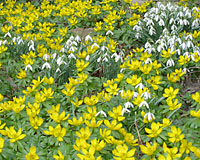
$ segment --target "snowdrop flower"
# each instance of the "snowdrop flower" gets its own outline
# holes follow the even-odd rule
[[[73,59],[72,58],[76,60],[76,56],[72,53],[68,56],[69,59]]]
[[[42,71],[44,68],[51,69],[51,67],[49,63],[47,62],[45,62],[42,67]]]
[[[56,73],[59,72],[61,72],[60,68],[57,68]]]
[[[22,44],[20,43],[24,44],[23,40],[21,39],[18,40],[18,45]]]
[[[125,108],[134,108],[134,106],[131,102],[127,102],[124,104]]]
[[[152,60],[149,58],[148,57],[145,61],[145,64],[151,63],[152,65]]]
[[[136,33],[135,36],[135,38],[139,39],[141,37],[140,33]]]
[[[158,22],[160,26],[164,26],[165,24],[163,20],[164,19],[160,19],[160,21]]]
[[[25,68],[25,70],[26,72],[28,68],[29,69],[32,71],[32,67],[29,63]]]
[[[169,22],[169,24],[171,24],[175,22],[174,19],[175,18],[171,18]]]
[[[95,115],[96,117],[100,114],[104,116],[105,117],[107,117],[106,113],[102,110],[100,111]]]
[[[87,62],[89,60],[90,56],[91,55],[87,55],[85,59]]]
[[[60,66],[62,64],[66,64],[66,62],[64,62],[62,57],[59,57],[56,62],[57,62],[58,66]]]
[[[81,38],[77,35],[75,38],[76,41],[79,42],[81,41]]]
[[[28,42],[28,46],[33,45],[34,44],[33,40],[31,40]]]
[[[171,28],[171,30],[176,31],[177,30],[177,26],[176,25],[172,25]],[[174,33],[176,33],[175,31]]]
[[[100,56],[97,60],[98,64],[101,60],[101,57]]]
[[[74,36],[70,36],[69,40],[72,41],[74,40]]]
[[[94,43],[91,48],[92,50],[93,48],[94,47],[98,47],[99,49],[99,45],[96,43]]]
[[[74,52],[78,49],[77,48],[73,46],[69,49],[70,53],[71,51]]]
[[[7,32],[4,36],[4,39],[6,37],[10,37],[11,38],[12,37],[10,33],[11,32]]]
[[[153,114],[149,112],[145,114],[144,117],[145,119],[148,115],[148,121],[150,121],[152,117],[154,120],[155,118],[154,114]]]
[[[113,35],[113,32],[109,30],[106,32],[106,35],[110,35],[109,34]]]
[[[85,38],[85,41],[91,40],[89,41],[93,42],[93,40],[91,36],[89,35],[88,34]]]
[[[155,15],[155,19],[154,17],[155,21],[157,21],[161,18],[160,17],[159,15]]]
[[[62,53],[66,52],[65,51],[65,49],[63,48],[59,51]]]
[[[184,42],[179,46],[182,47],[183,50],[186,50],[187,48],[185,42]]]
[[[151,99],[151,95],[147,92],[145,92],[141,94],[141,97],[144,97],[145,100],[149,99],[150,97]]]
[[[108,62],[108,61],[107,57],[104,57],[103,61]]]
[[[50,59],[49,55],[47,54],[46,53],[43,57],[43,58],[46,62],[49,58]]]
[[[140,89],[144,89],[144,85],[141,83],[138,84],[134,87],[137,88],[139,87]]]
[[[57,53],[55,53],[50,56],[54,59],[55,59],[57,55]]]
[[[169,59],[166,64],[167,67],[170,67],[175,65],[173,59]]]
[[[30,47],[29,45],[29,52],[31,50],[35,51],[35,50],[33,43]]]
[[[73,45],[77,46],[79,44],[75,41],[72,41],[71,45]]]
[[[191,41],[187,41],[187,45],[186,43],[187,47],[188,48],[193,47],[193,43]]]
[[[130,109],[129,111],[126,107],[122,109],[122,112],[121,114],[123,117],[124,113],[129,113],[130,111]]]
[[[184,25],[189,25],[189,21],[185,19],[183,21]]]
[[[15,36],[12,40],[13,42],[14,43],[15,43],[17,39]]]
[[[145,101],[144,101],[140,103],[139,108],[143,107],[141,106],[146,106],[148,110],[149,108],[149,106],[147,102]]]
[[[155,28],[154,30],[153,26],[150,26],[149,34],[151,35],[155,34]]]
[[[185,69],[184,67],[183,72],[185,72],[185,74],[190,72],[190,70],[186,68]]]
[[[104,51],[106,49],[108,52],[108,48],[104,46],[102,46],[101,49],[101,51]]]
[[[133,93],[133,98],[137,97],[139,94],[140,93],[134,92]]]

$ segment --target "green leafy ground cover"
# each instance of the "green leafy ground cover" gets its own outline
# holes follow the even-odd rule
[[[75,160],[108,160],[112,159],[121,160],[132,160],[137,159],[152,160],[156,159],[163,160],[200,160],[200,76],[199,72],[200,64],[200,9],[192,3],[184,1],[169,3],[148,1],[140,5],[131,3],[131,0],[79,1],[60,0],[50,1],[46,0],[26,2],[6,0],[0,4],[0,19],[1,23],[0,38],[0,159],[19,159],[34,160],[38,159]]]

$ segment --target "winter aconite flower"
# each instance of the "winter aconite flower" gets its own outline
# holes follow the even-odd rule
[[[135,153],[136,149],[134,149],[128,150],[128,146],[125,144],[121,144],[123,145],[118,145],[117,144],[116,149],[115,148],[112,152],[114,156],[113,158],[116,160],[135,160],[135,158],[133,157]]]
[[[58,155],[53,155],[53,158],[56,160],[64,160],[64,155],[60,152],[62,151],[58,150]]]
[[[145,131],[149,134],[147,136],[151,138],[155,138],[159,136],[159,135],[162,131],[162,128],[160,128],[160,123],[159,122],[157,123],[153,122],[151,125],[151,129],[145,128]]]
[[[184,134],[181,134],[181,129],[179,128],[177,128],[174,126],[171,127],[171,132],[168,132],[169,138],[170,136],[169,141],[173,143],[181,141],[184,137]]]
[[[146,146],[142,145],[140,145],[140,148],[142,152],[143,153],[150,156],[153,155],[157,148],[157,143],[155,143],[151,146],[148,141],[147,143],[146,141]]]
[[[28,160],[39,160],[39,157],[36,153],[36,148],[37,147],[33,146],[30,148],[30,152],[26,155],[25,154],[25,159]]]
[[[4,146],[4,140],[1,136],[0,138],[0,153],[1,153]]]

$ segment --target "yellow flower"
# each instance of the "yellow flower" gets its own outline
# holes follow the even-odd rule
[[[36,148],[37,147],[33,146],[30,148],[30,152],[26,155],[25,154],[25,159],[28,160],[39,160],[39,157],[36,153]]]
[[[172,160],[178,158],[182,157],[181,156],[181,154],[177,154],[178,150],[178,148],[176,147],[172,148],[168,148],[165,142],[163,144],[164,153],[168,152],[166,153],[168,153],[167,156],[166,160]],[[161,160],[163,159],[158,159]]]
[[[124,139],[127,143],[128,144],[132,146],[137,146],[138,145],[137,141],[138,143],[138,139],[135,139],[134,141],[134,137],[131,133],[127,133],[124,135]]]
[[[81,127],[80,132],[76,131],[76,135],[81,139],[88,140],[92,132],[90,132],[89,127],[84,128],[86,129],[82,128]]]
[[[67,33],[67,27],[63,28],[58,28],[59,32],[60,35],[64,37]]]
[[[168,106],[169,106],[169,110],[174,110],[181,107],[182,103],[179,103],[178,105],[178,99],[174,99],[176,100],[173,102],[171,97],[169,97],[169,99],[168,97],[166,101]]]
[[[163,50],[161,56],[165,58],[170,58],[174,53],[175,55],[175,51],[171,51],[170,47],[169,49],[168,47],[168,51]]]
[[[96,128],[100,126],[103,122],[103,120],[97,121],[97,124],[95,118],[92,118],[90,124],[88,120],[85,120],[85,123],[88,127],[92,128]]]
[[[5,33],[9,32],[9,30],[13,27],[11,26],[5,25],[1,27],[1,31]]]
[[[54,90],[53,92],[51,88],[45,89],[47,88],[44,88],[44,92],[40,92],[43,94],[41,95],[45,95],[43,96],[50,99],[55,98],[53,96],[54,92]]]
[[[183,55],[179,56],[179,60],[178,61],[180,65],[182,65],[187,64],[190,60],[190,56],[188,59],[187,55],[183,56],[181,56]]]
[[[179,90],[180,89],[175,89],[175,90],[171,87],[169,88],[165,88],[164,92],[166,92],[162,95],[165,97],[168,97],[169,99],[169,97],[173,99],[174,98],[175,98]]]
[[[95,152],[95,148],[92,146],[90,146],[89,150],[87,150],[83,148],[82,151],[83,154],[77,154],[77,158],[78,157],[82,160],[95,160],[95,156],[94,157]],[[96,158],[96,160],[102,160],[101,156],[100,156]]]
[[[29,118],[31,126],[36,130],[40,127],[38,126],[41,126],[43,122],[43,119],[42,118],[38,118],[37,116],[35,117],[31,117]]]
[[[166,127],[170,126],[172,122],[173,121],[168,120],[170,119],[165,118],[161,121],[163,121],[163,124],[161,124],[163,128]]]
[[[128,61],[127,64],[129,70],[133,70],[133,71],[138,69],[140,67],[141,63],[139,60],[134,60],[136,61],[130,60],[132,61]]]
[[[19,79],[27,78],[26,77],[26,71],[25,71],[21,69],[20,70],[20,71],[16,77]]]
[[[97,151],[101,151],[106,145],[106,143],[104,141],[104,140],[99,141],[101,140],[94,138],[96,139],[91,140],[91,144],[95,149]]]
[[[55,129],[51,126],[49,126],[49,131],[45,130],[44,131],[45,134],[48,135],[52,135],[57,138],[57,139],[59,142],[63,141],[63,137],[65,136],[66,132],[66,128],[61,128],[60,124],[58,124],[55,128]]]
[[[117,93],[119,89],[118,87],[117,89],[117,84],[116,83],[112,85],[109,85],[110,88],[106,88],[106,91],[111,95],[117,95]]]
[[[181,141],[180,152],[182,154],[185,152],[187,154],[191,153],[189,152],[192,151],[192,142],[188,142],[186,141],[188,140],[184,139]]]
[[[122,116],[122,106],[120,105],[117,107],[113,107],[112,111],[113,109],[113,112],[109,111],[108,112],[109,116],[113,118],[114,119],[119,120],[117,121],[121,121],[125,119],[126,118]]]
[[[142,145],[140,145],[141,152],[149,156],[153,155],[157,148],[157,143],[154,143],[152,147],[149,143],[150,142],[146,142],[146,146]]]
[[[9,48],[7,47],[6,47],[3,45],[1,45],[0,48],[0,54],[4,52]]]
[[[175,73],[173,72],[169,74],[167,74],[167,79],[171,82],[175,83],[175,82],[179,81],[180,77]]]
[[[200,96],[199,92],[194,93],[196,94],[192,94],[192,99],[199,103],[200,105]]]
[[[86,119],[90,120],[91,119],[94,117],[96,117],[97,111],[96,112],[96,107],[94,106],[93,108],[89,107],[87,107],[87,111],[90,113],[83,113],[83,118]]]
[[[43,82],[49,84],[50,85],[54,83],[54,79],[55,78],[51,77],[48,79],[46,76],[42,79],[44,79]]]
[[[74,149],[79,152],[83,149],[86,149],[87,150],[90,146],[86,141],[85,139],[76,139],[75,144],[73,146]]]
[[[112,157],[116,160],[135,160],[135,158],[133,157],[135,153],[136,149],[132,149],[128,151],[128,146],[125,144],[121,144],[123,145],[118,145],[117,144],[116,149],[115,148],[112,152],[114,156],[115,156],[117,157]]]
[[[154,90],[158,90],[158,84],[162,83],[160,82],[160,78],[161,80],[160,76],[152,76],[151,79],[148,79],[147,82],[152,86]]]
[[[184,134],[181,134],[181,129],[179,128],[177,128],[174,126],[171,127],[171,132],[168,132],[168,134],[169,138],[170,136],[169,141],[173,143],[181,141],[184,137]]]
[[[22,134],[22,128],[19,129],[17,133],[15,130],[13,125],[12,128],[11,126],[9,130],[6,126],[5,130],[6,128],[5,133],[10,139],[10,142],[13,143],[17,141],[25,138],[26,136],[26,134]]]
[[[117,124],[117,120],[113,120],[110,124],[109,120],[104,120],[104,124],[111,130],[119,130],[122,126],[122,124],[121,123]]]
[[[142,79],[140,78],[142,77],[137,77],[137,75],[133,75],[131,79],[129,78],[126,79],[126,81],[127,83],[133,85],[131,86],[135,86],[140,83]]]
[[[53,158],[56,160],[64,160],[64,155],[60,152],[62,151],[58,150],[58,155],[53,155]]]
[[[121,92],[120,96],[124,99],[131,100],[133,97],[133,91],[129,90],[128,89],[125,93],[125,91]]]
[[[111,135],[110,137],[111,131],[112,130],[107,130],[105,127],[103,131],[102,130],[100,127],[100,134],[103,139],[108,143],[112,143],[112,141],[113,137]]]
[[[75,126],[79,126],[84,123],[83,118],[81,116],[79,119],[75,119],[77,118],[75,117],[74,116],[72,120],[68,120],[68,123],[71,125]]]
[[[160,124],[158,121],[157,123],[153,122],[151,125],[151,129],[145,128],[145,131],[150,135],[147,135],[147,137],[152,138],[158,137],[161,132],[162,132],[162,128],[160,128]]]
[[[41,95],[38,91],[35,95],[35,102],[37,103],[41,103],[45,101],[46,99],[46,98],[42,93]]]
[[[65,115],[65,111],[63,111],[60,115],[58,112],[54,112],[50,114],[50,118],[54,120],[54,122],[59,123],[62,121],[64,121],[68,119],[70,115],[71,114],[67,114],[66,118]]]
[[[84,60],[80,59],[82,60],[77,59],[76,63],[77,71],[81,71],[80,72],[84,70],[89,64],[89,62],[85,63]]]
[[[73,15],[72,14],[71,18],[68,18],[68,20],[72,26],[76,25],[78,22],[77,18]]]
[[[140,66],[140,70],[145,74],[149,74],[152,69],[152,64],[144,64],[143,68],[142,66]]]
[[[4,146],[4,140],[1,136],[0,138],[0,153],[1,153]]]
[[[136,96],[138,97],[135,97],[133,101],[132,100],[133,104],[135,104],[137,106],[138,106],[144,101],[144,97],[142,97],[139,95]]]
[[[63,95],[64,94],[67,96],[71,97],[75,92],[75,87],[65,90],[64,88],[62,91]]]
[[[4,98],[4,97],[0,92],[0,103]]]
[[[98,103],[99,100],[97,96],[93,95],[89,98],[90,97],[85,97],[84,102],[86,104],[90,106],[90,105],[94,105]]]
[[[78,97],[76,97],[76,101],[75,102],[71,100],[71,102],[74,106],[79,107],[83,102],[83,100],[78,100]]]
[[[196,117],[200,119],[200,109],[196,112],[193,110],[190,111],[191,116]]]

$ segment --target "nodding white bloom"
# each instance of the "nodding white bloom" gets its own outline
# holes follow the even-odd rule
[[[76,56],[72,53],[70,54],[69,54],[68,58],[71,59],[72,59],[72,58],[76,60]]]
[[[66,52],[65,51],[65,49],[63,48],[59,51],[62,53]]]
[[[149,34],[152,35],[156,33],[154,28],[152,27],[154,26],[150,26]]]
[[[63,59],[64,56],[60,57],[59,57],[56,62],[58,65],[59,66],[62,64],[66,64],[66,63]]]
[[[142,30],[142,27],[138,25],[135,25],[133,28],[133,30],[136,30],[137,32]]]
[[[87,62],[89,60],[90,56],[91,55],[87,55],[85,59]]]
[[[187,41],[187,48],[193,47],[194,46],[192,42],[191,41]]]
[[[93,42],[93,40],[91,36],[89,35],[88,34],[85,38],[85,41],[91,40],[89,41]]]
[[[177,26],[176,25],[172,25],[171,28],[171,30],[176,31],[177,30]],[[173,31],[173,33],[174,33],[174,32]]]
[[[149,104],[145,101],[144,101],[140,103],[139,108],[143,107],[141,106],[146,106],[148,110],[149,108]]]
[[[97,60],[98,64],[101,60],[101,57],[100,56]]]
[[[126,102],[124,105],[126,109],[129,108],[134,108],[134,105],[130,102]]]
[[[166,64],[167,67],[170,67],[175,65],[174,61],[172,60],[174,59],[169,59]]]
[[[184,74],[189,73],[190,73],[190,70],[186,68],[184,68],[183,71],[184,72],[186,73]]]
[[[8,32],[4,35],[4,39],[6,37],[10,37],[11,38],[12,37],[10,33]]]
[[[133,98],[137,97],[139,94],[140,93],[134,92],[133,93]]]
[[[179,49],[178,49],[174,52],[177,53],[179,56],[181,54],[181,50]]]
[[[51,67],[49,63],[47,62],[45,62],[42,67],[42,70],[46,68],[49,69],[51,69]]]
[[[32,67],[29,63],[25,68],[25,70],[26,72],[28,68],[29,69],[32,71]]]
[[[79,42],[81,41],[81,38],[77,35],[75,38],[76,41]]]
[[[28,43],[28,46],[33,45],[34,45],[33,39],[32,41],[31,39]]]
[[[108,62],[108,60],[106,56],[105,58],[104,56],[103,61]]]
[[[165,24],[163,20],[164,19],[160,19],[160,21],[158,22],[160,26],[164,26]]]
[[[56,74],[58,72],[61,72],[60,68],[57,68],[56,70]]]
[[[155,19],[154,17],[155,21],[157,21],[161,18],[160,17],[159,15],[155,15]]]
[[[108,48],[104,46],[102,46],[101,49],[101,51],[104,51],[106,49],[108,52]]]
[[[141,83],[138,84],[134,87],[137,88],[139,87],[140,89],[144,89],[144,85]]]
[[[55,59],[57,55],[57,53],[55,53],[50,56],[54,59]]]
[[[24,44],[23,40],[22,39],[18,39],[18,45],[22,44],[20,43]]]
[[[140,95],[142,96],[140,97],[144,97],[145,100],[149,99],[150,97],[151,99],[151,95],[147,92],[146,91]]]
[[[75,41],[73,41],[72,40],[71,45],[73,45],[77,46],[79,44]]]
[[[74,40],[74,36],[70,36],[69,40],[72,41]]]
[[[154,114],[153,114],[149,112],[145,114],[144,117],[145,119],[148,115],[148,121],[150,121],[152,117],[154,120],[155,118]]]
[[[188,59],[190,56],[189,52],[186,52],[182,55],[185,56],[186,55]]]
[[[102,110],[100,111],[95,115],[96,117],[100,114],[104,116],[105,117],[107,117],[106,113]]]
[[[148,18],[147,21],[146,26],[153,26],[154,24],[153,20]]]
[[[140,33],[136,33],[135,35],[135,39],[136,37],[137,39],[141,37]]]
[[[71,53],[71,51],[74,52],[78,49],[74,46],[71,46],[69,50]]]
[[[110,35],[109,34],[113,35],[113,32],[109,30],[106,32],[106,35]]]
[[[50,60],[50,56],[47,54],[46,53],[43,57],[43,58],[46,62],[49,58]]]
[[[129,113],[130,111],[130,109],[129,111],[126,107],[122,109],[122,112],[121,114],[123,117],[124,113]]]
[[[98,47],[99,49],[99,45],[97,43],[93,43],[92,47],[90,48],[93,49],[93,47]]]
[[[15,37],[12,39],[13,43],[16,42],[17,38]],[[1,44],[0,43],[0,45],[1,45]]]
[[[152,60],[149,58],[148,57],[145,61],[145,64],[151,63],[152,65]]]

